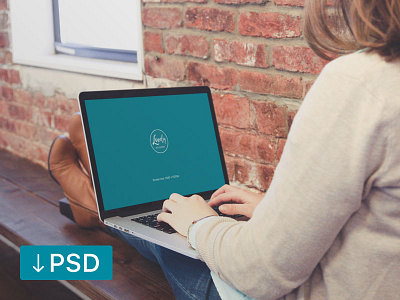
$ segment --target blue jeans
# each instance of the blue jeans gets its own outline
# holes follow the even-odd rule
[[[175,295],[176,299],[180,300],[191,299],[208,300],[221,299],[210,275],[210,270],[205,263],[199,260],[193,259],[160,246],[118,230],[110,227],[107,229],[114,235],[120,238],[135,248],[145,257],[149,260],[160,265]]]

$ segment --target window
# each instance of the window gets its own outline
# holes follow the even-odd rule
[[[55,49],[56,53],[85,57],[112,60],[132,62],[137,63],[137,40],[135,37],[135,32],[129,29],[135,28],[136,22],[134,13],[137,5],[133,0],[116,0],[112,2],[108,0],[53,0],[54,35],[55,39]]]
[[[142,80],[143,49],[142,48],[141,1],[131,0],[87,0],[83,1],[75,0],[37,0],[33,1],[19,0],[9,0],[13,58],[15,63],[103,76],[135,80]],[[57,5],[58,17],[54,13],[55,1]],[[58,19],[57,25],[53,20]]]

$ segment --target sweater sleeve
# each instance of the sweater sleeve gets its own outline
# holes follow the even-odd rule
[[[387,140],[384,129],[385,112],[384,103],[372,95],[358,80],[336,71],[331,64],[326,67],[312,87],[295,118],[281,159],[276,169],[274,177],[264,198],[257,207],[251,219],[247,222],[238,222],[228,218],[215,218],[203,224],[196,234],[197,251],[200,258],[227,283],[253,298],[275,299],[287,294],[305,282],[334,241],[339,232],[354,212],[359,209],[363,198],[368,194],[375,176],[383,170]]]

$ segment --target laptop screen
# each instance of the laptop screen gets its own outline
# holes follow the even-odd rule
[[[101,193],[105,211],[166,199],[173,193],[188,195],[217,189],[225,184],[225,179],[212,118],[212,114],[207,93],[170,95],[89,100],[85,102],[88,123]]]

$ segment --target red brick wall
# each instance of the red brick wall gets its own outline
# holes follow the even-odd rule
[[[12,53],[10,45],[9,22],[8,5],[6,0],[0,0],[0,146],[27,158],[44,165],[49,146],[53,137],[62,130],[65,130],[66,122],[66,116],[65,111],[71,111],[77,108],[66,107],[66,105],[72,105],[73,101],[68,101],[61,95],[55,99],[46,99],[41,93],[24,90],[22,86],[19,73],[12,62]]]
[[[317,57],[307,46],[302,36],[302,17],[304,0],[144,0],[142,19],[144,27],[145,73],[152,77],[163,78],[187,85],[198,85],[203,84],[211,86],[230,179],[238,183],[264,190],[269,186],[275,168],[280,158],[292,120],[304,96],[326,62]]]
[[[207,85],[212,89],[219,127],[230,179],[234,182],[263,190],[269,186],[275,168],[280,158],[292,120],[305,94],[326,62],[315,56],[303,40],[301,27],[304,0],[143,0],[142,17],[143,22],[145,81],[148,86],[195,85]],[[49,145],[54,136],[65,131],[70,114],[77,110],[76,102],[65,97],[61,91],[56,97],[46,98],[40,92],[23,89],[18,72],[13,64],[8,38],[8,24],[7,1],[0,0],[1,18],[0,27],[0,146],[44,165]]]

